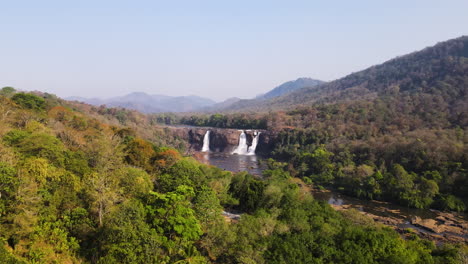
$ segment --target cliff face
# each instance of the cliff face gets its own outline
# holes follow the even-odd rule
[[[203,144],[204,137],[207,131],[210,130],[210,150],[216,152],[225,152],[230,153],[239,145],[239,137],[243,130],[233,129],[211,128],[185,127],[168,127],[174,135],[187,141],[189,145],[189,152],[197,151],[201,151]],[[272,149],[274,138],[274,134],[269,131],[263,130],[244,130],[247,140],[247,144],[251,146],[254,136],[254,131],[261,132],[259,138],[256,150],[256,153],[261,154],[267,154]]]

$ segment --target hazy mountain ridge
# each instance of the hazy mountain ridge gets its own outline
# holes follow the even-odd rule
[[[305,106],[317,103],[331,103],[340,101],[363,100],[406,94],[426,94],[443,96],[445,102],[461,107],[460,102],[466,101],[468,82],[468,36],[464,36],[446,41],[425,49],[392,59],[383,63],[349,75],[337,80],[318,85],[297,90],[279,97],[261,101],[257,100],[243,100],[223,110],[228,112],[237,111],[266,111],[282,109],[289,109],[299,106]]]
[[[231,97],[233,98],[229,98],[223,101],[207,107],[198,110],[200,111],[207,112],[211,112],[216,111],[229,107],[234,104],[242,100],[243,99],[241,99],[237,97]]]
[[[104,99],[98,98],[88,98],[75,96],[64,98],[67,100],[84,102],[95,106],[104,105],[111,107],[121,107],[140,111],[144,113],[177,112],[189,112],[200,111],[209,112],[222,110],[240,102],[251,101],[262,101],[281,96],[306,87],[313,87],[326,82],[310,78],[304,77],[295,80],[286,82],[274,88],[268,92],[260,95],[252,99],[241,99],[237,97],[232,97],[218,103],[210,99],[192,95],[188,96],[181,96],[175,97],[163,95],[150,95],[143,92],[134,92],[126,95]]]
[[[270,99],[276,97],[281,96],[294,91],[300,89],[307,87],[313,87],[326,82],[323,81],[305,77],[302,78],[299,78],[293,81],[289,81],[282,84],[278,86],[266,93],[262,95],[256,97],[256,99]]]
[[[232,106],[236,109],[242,110],[242,106],[245,104],[255,103],[262,102],[266,100],[278,97],[306,87],[313,87],[324,83],[326,82],[306,77],[302,77],[295,80],[285,82],[269,91],[265,93],[258,95],[254,98],[250,99],[243,99],[236,97],[229,98],[222,102],[216,104],[199,110],[205,112],[211,112],[222,111],[225,109],[230,109]]]
[[[177,96],[177,97],[162,95],[151,95],[141,92],[135,92],[124,96],[114,97],[105,99],[95,98],[71,97],[65,98],[68,100],[79,101],[98,106],[99,105],[105,105],[109,107],[121,107],[140,111],[146,113],[171,112],[180,112],[193,111],[198,109],[216,104],[216,102],[210,99],[192,95],[188,96]]]

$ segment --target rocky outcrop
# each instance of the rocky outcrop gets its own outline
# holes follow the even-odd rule
[[[231,152],[239,145],[239,137],[242,131],[246,132],[247,144],[250,146],[253,140],[255,131],[261,132],[259,138],[256,150],[256,153],[263,154],[268,154],[272,149],[275,136],[275,133],[265,130],[252,130],[226,129],[220,128],[198,127],[166,127],[166,129],[170,129],[173,134],[179,138],[186,140],[189,145],[189,152],[194,152],[201,151],[203,144],[203,140],[207,130],[211,130],[210,137],[210,150],[216,152]]]
[[[411,224],[429,231],[435,234],[443,237],[452,242],[461,242],[468,243],[468,221],[454,216],[452,213],[434,211],[438,216],[434,219],[423,219],[417,216],[411,219]]]
[[[422,238],[430,240],[438,243],[442,242],[459,243],[468,244],[468,221],[458,216],[453,213],[436,211],[434,209],[433,213],[437,216],[435,218],[423,219],[417,216],[413,217],[408,223],[406,216],[397,214],[384,216],[359,210],[359,212],[372,219],[377,223],[383,224],[394,229],[404,237],[409,237],[414,234]],[[354,208],[352,204],[342,205],[331,204],[332,207],[337,210],[348,210]],[[374,208],[378,211],[387,212],[392,211],[382,206],[381,208]]]

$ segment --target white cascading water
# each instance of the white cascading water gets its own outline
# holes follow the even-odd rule
[[[255,155],[255,151],[258,143],[259,136],[261,132],[259,132],[255,131],[254,133],[254,137],[252,141],[252,145],[248,148],[248,152],[247,155]]]
[[[239,144],[236,148],[232,153],[233,154],[243,155],[247,155],[248,153],[248,148],[246,135],[244,131],[241,132],[239,139]]]
[[[209,144],[210,146],[210,141],[209,134],[210,136],[210,131],[208,130],[205,134],[203,141],[203,146],[201,151],[204,152],[208,152],[210,151]]]

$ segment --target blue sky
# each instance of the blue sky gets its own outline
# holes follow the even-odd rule
[[[220,100],[235,96],[249,98],[267,91],[284,82],[301,77],[310,77],[323,80],[333,80],[400,55],[415,51],[448,39],[468,34],[468,1],[395,0],[389,1],[242,1],[177,1],[98,1],[81,0],[77,1],[6,1],[0,0],[0,87],[11,86],[19,89],[44,91],[63,96],[109,97],[139,91],[155,94],[180,95],[198,95]]]

